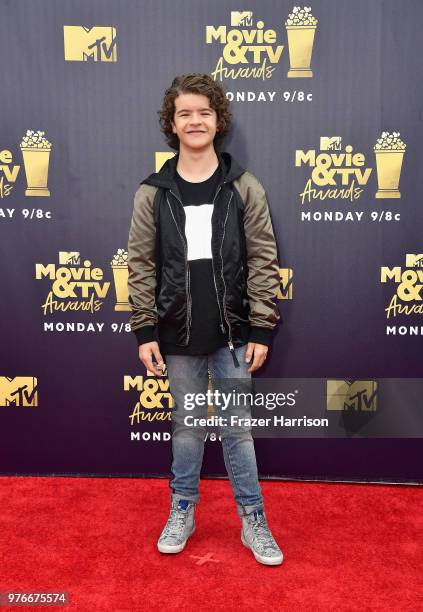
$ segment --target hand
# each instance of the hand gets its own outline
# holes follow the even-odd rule
[[[139,357],[142,362],[147,369],[152,372],[157,376],[163,376],[163,368],[164,362],[161,354],[159,348],[158,342],[156,341],[144,343],[139,346]],[[157,366],[153,365],[152,357],[154,356],[158,364]]]
[[[257,343],[249,342],[247,347],[246,356],[246,363],[250,362],[254,352],[254,360],[251,367],[247,370],[250,374],[262,366],[267,356],[268,348],[266,345],[261,344]]]

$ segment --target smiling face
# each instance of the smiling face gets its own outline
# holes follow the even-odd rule
[[[175,110],[172,125],[172,131],[179,137],[180,148],[203,150],[212,145],[216,134],[217,126],[217,114],[215,110],[210,107],[209,100],[207,96],[201,94],[189,93],[182,93],[174,99]]]

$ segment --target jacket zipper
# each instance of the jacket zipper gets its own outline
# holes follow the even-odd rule
[[[221,321],[220,325],[222,333],[225,334],[225,328],[223,323],[222,312],[218,296],[216,281],[215,276],[215,269],[214,265],[213,254],[212,255],[212,263],[213,277],[216,295],[218,307],[219,307],[220,321]],[[214,206],[214,202],[222,186],[226,181],[224,181],[218,188],[214,197],[212,203]]]
[[[173,211],[168,199],[167,194],[166,196],[167,202],[173,219],[175,223],[177,229],[182,241],[184,247],[185,259],[185,267],[186,275],[185,281],[187,301],[187,317],[186,321],[187,329],[185,344],[188,345],[190,336],[191,318],[191,311],[192,301],[190,291],[190,274],[188,262],[187,257],[187,245],[181,233],[173,213]],[[171,190],[171,192],[178,200],[183,207],[183,204]]]
[[[224,293],[223,302],[225,318],[228,326],[229,334],[228,344],[233,360],[235,367],[240,367],[235,351],[232,341],[231,329],[231,325],[227,316],[226,303],[226,286],[223,273],[223,258],[222,253],[223,243],[225,235],[225,227],[229,212],[229,207],[233,196],[233,192],[232,191],[228,202],[226,214],[223,227],[223,232],[220,250],[221,264],[221,274],[222,280],[224,287]]]

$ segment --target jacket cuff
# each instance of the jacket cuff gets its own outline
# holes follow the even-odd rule
[[[155,325],[146,325],[148,326],[143,326],[134,330],[133,330],[136,336],[139,345],[149,342],[156,341],[155,334]]]
[[[249,342],[259,343],[265,345],[269,347],[272,341],[272,334],[273,330],[269,328],[250,326]]]

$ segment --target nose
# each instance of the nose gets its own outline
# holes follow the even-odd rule
[[[202,123],[202,119],[200,115],[198,115],[198,116],[194,114],[191,119],[190,124],[194,126],[197,126],[201,124]]]

